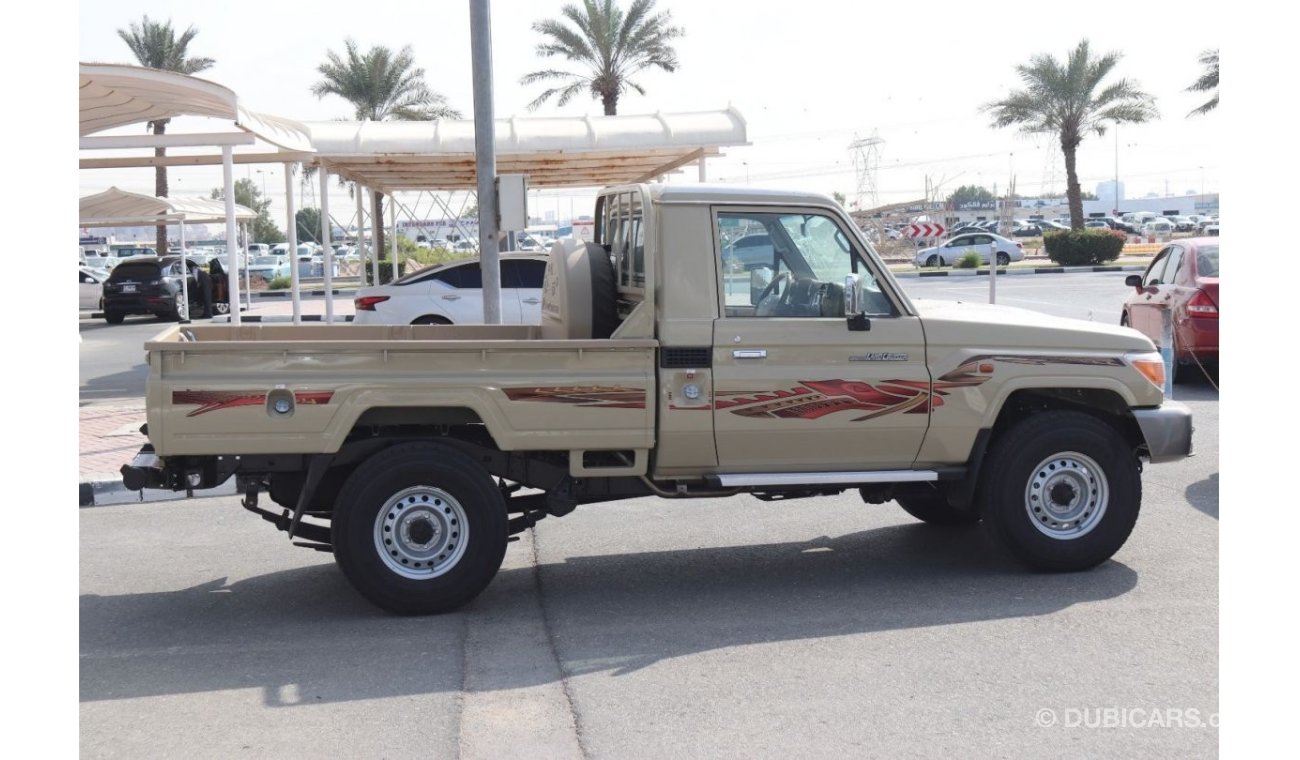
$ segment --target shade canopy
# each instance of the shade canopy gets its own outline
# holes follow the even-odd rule
[[[161,198],[129,192],[113,187],[106,191],[80,198],[79,207],[80,226],[84,228],[161,225],[183,223],[214,223],[227,221],[225,201],[209,199]],[[235,205],[235,219],[244,221],[255,219],[258,214],[247,207]]]
[[[297,162],[318,167],[380,192],[431,190],[477,189],[474,120],[408,121],[325,121],[303,122],[245,109],[231,89],[193,76],[127,65],[81,63],[80,78],[80,134],[85,137],[114,128],[177,116],[200,116],[231,120],[237,128],[278,149],[234,152],[235,164]],[[720,147],[748,144],[745,120],[734,108],[715,111],[667,114],[572,117],[514,117],[495,120],[497,174],[525,174],[530,187],[595,187],[656,179],[704,158],[721,154]],[[200,155],[130,156],[81,159],[81,168],[108,168],[221,164],[221,154]]]

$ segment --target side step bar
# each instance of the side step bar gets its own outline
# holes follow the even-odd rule
[[[806,472],[798,473],[743,473],[711,475],[706,478],[722,487],[760,487],[819,485],[850,485],[913,482],[932,482],[940,480],[939,472],[934,470],[897,470],[891,471]]]

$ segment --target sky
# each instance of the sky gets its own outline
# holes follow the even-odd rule
[[[728,148],[706,168],[709,181],[838,193],[863,206],[919,199],[929,183],[943,196],[968,183],[1003,192],[1013,176],[1020,196],[1064,195],[1064,159],[1053,137],[992,128],[981,106],[1020,86],[1014,68],[1036,53],[1063,58],[1083,38],[1097,51],[1123,54],[1114,76],[1132,79],[1156,98],[1160,119],[1086,138],[1078,153],[1079,177],[1085,191],[1118,177],[1128,197],[1219,191],[1222,118],[1185,116],[1206,97],[1184,91],[1202,72],[1197,56],[1218,44],[1215,25],[1183,21],[1175,14],[1157,37],[1145,23],[1114,23],[1130,11],[1124,3],[1093,3],[1077,24],[1017,21],[1022,12],[985,7],[919,17],[914,5],[812,1],[797,5],[760,1],[658,2],[685,34],[675,44],[681,66],[674,73],[648,69],[637,78],[647,94],[628,93],[618,102],[621,115],[735,109],[746,119],[750,146]],[[231,88],[247,108],[305,121],[351,118],[351,105],[336,97],[317,98],[309,92],[328,51],[340,51],[349,36],[364,50],[379,44],[395,49],[410,45],[428,83],[468,119],[473,112],[468,3],[370,1],[361,6],[324,0],[303,13],[293,4],[255,2],[111,1],[80,4],[78,54],[82,62],[135,63],[116,31],[147,16],[197,30],[189,54],[216,59],[215,65],[198,75]],[[495,116],[601,114],[600,102],[583,96],[560,108],[553,101],[530,113],[526,106],[543,88],[519,85],[520,76],[540,68],[569,64],[536,56],[533,22],[559,16],[559,0],[497,0],[491,3]],[[152,169],[80,171],[80,196],[112,187],[153,193]],[[529,211],[536,216],[585,213],[594,191],[557,190],[532,194]],[[219,167],[169,171],[173,196],[206,195],[221,183]],[[266,166],[260,176],[253,167],[236,167],[236,175],[265,185],[276,221],[283,220],[284,180],[280,166]],[[851,142],[873,136],[882,140],[873,155],[860,155],[876,167],[868,178],[857,172]],[[354,212],[355,204],[341,189],[330,201],[334,215]],[[689,167],[668,181],[696,182],[699,171]],[[317,205],[313,186],[298,205]],[[185,129],[179,120],[168,132]]]

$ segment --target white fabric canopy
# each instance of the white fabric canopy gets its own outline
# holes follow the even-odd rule
[[[178,223],[216,223],[226,221],[225,201],[220,200],[193,198],[162,198],[129,192],[113,187],[106,191],[80,198],[79,205],[80,226],[84,228],[156,225]],[[246,207],[235,205],[235,219],[245,221],[256,218],[257,213]]]

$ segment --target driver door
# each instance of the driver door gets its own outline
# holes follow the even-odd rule
[[[925,359],[925,341],[919,318],[906,313],[904,302],[881,281],[874,266],[838,216],[826,211],[722,208],[714,210],[722,316],[714,324],[713,371],[715,440],[720,468],[727,472],[822,471],[907,468],[913,463],[929,424],[929,379]],[[775,255],[770,265],[759,263],[740,273],[723,255],[725,242],[756,233],[770,236]],[[865,299],[871,330],[850,332],[843,314],[843,281],[847,274],[858,274],[867,286]]]

